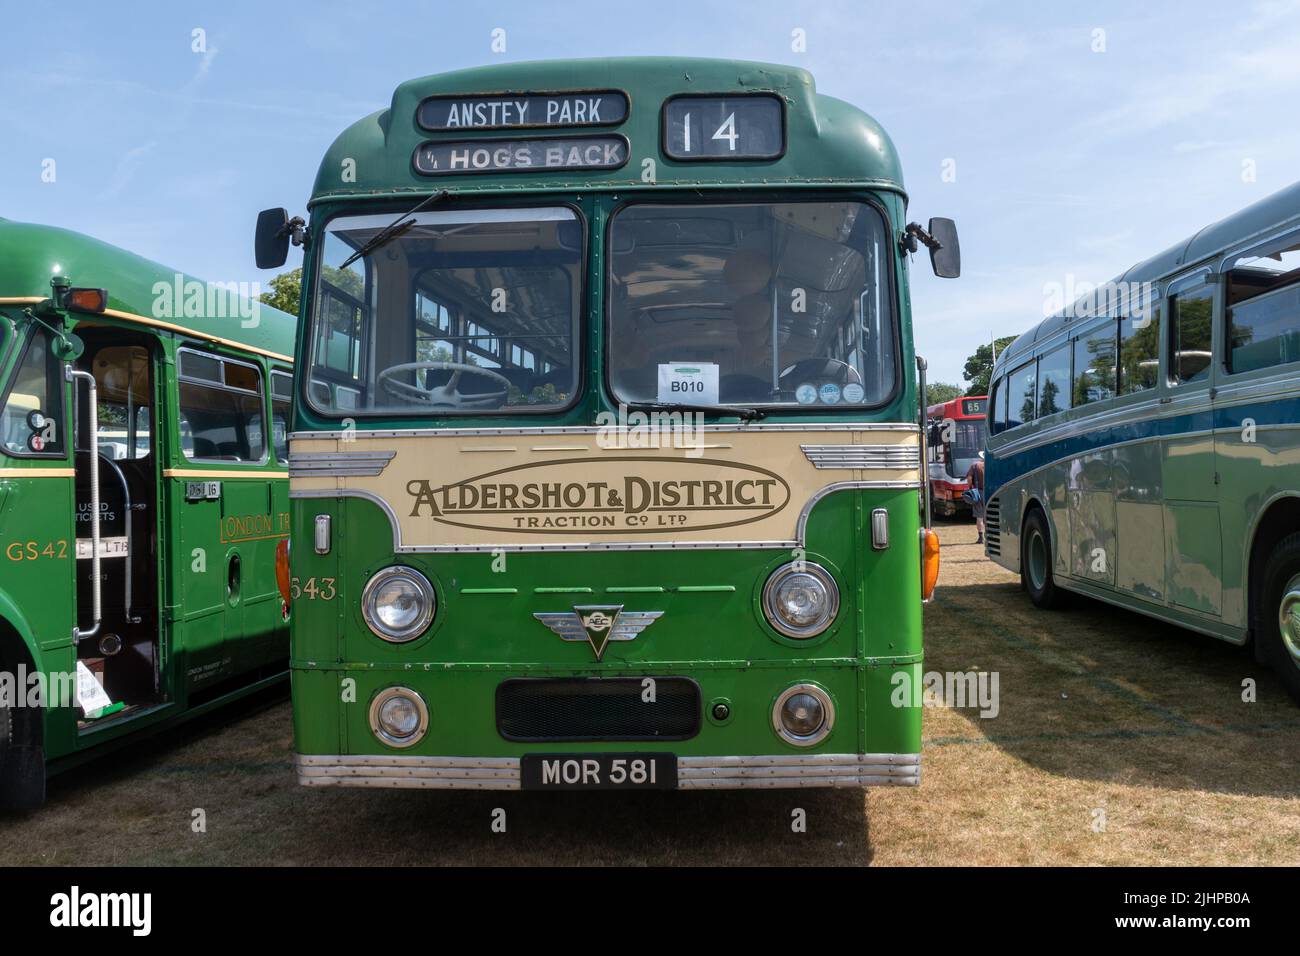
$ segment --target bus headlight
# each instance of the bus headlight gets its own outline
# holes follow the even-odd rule
[[[765,615],[772,627],[786,636],[800,639],[813,637],[823,632],[832,623],[838,610],[839,594],[833,576],[821,566],[807,562],[798,562],[781,566],[770,576],[764,588],[762,602]]]
[[[420,741],[427,731],[429,720],[428,709],[420,695],[415,691],[406,687],[394,686],[381,691],[371,702],[369,717],[372,731],[379,740],[392,747],[403,748],[412,746]]]
[[[784,740],[798,746],[812,746],[823,740],[830,732],[834,723],[834,706],[829,696],[822,688],[812,684],[796,684],[786,689],[778,698],[773,708],[772,719],[774,731]]]
[[[371,577],[362,593],[362,614],[369,628],[379,637],[389,642],[402,643],[415,639],[427,629],[436,611],[436,595],[430,582],[419,571],[403,566],[393,566],[381,570]]]

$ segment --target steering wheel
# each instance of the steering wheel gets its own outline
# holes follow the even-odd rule
[[[393,398],[431,406],[461,408],[486,408],[499,406],[504,400],[512,383],[504,376],[492,370],[464,363],[440,361],[420,361],[391,366],[379,373],[378,381]],[[449,371],[453,373],[445,385],[426,388],[397,380],[397,376],[409,372],[422,370]],[[505,387],[499,391],[466,395],[458,390],[460,376],[466,373],[479,375]]]
[[[784,369],[779,377],[783,389],[788,388],[787,382],[795,382],[809,380],[831,380],[842,386],[848,384],[862,384],[860,375],[855,367],[844,361],[828,357],[820,357],[801,360]]]

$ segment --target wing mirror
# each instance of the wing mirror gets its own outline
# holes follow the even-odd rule
[[[947,218],[930,218],[928,232],[937,245],[929,244],[932,267],[936,276],[944,278],[955,278],[960,276],[961,268],[961,257],[957,230],[954,220]]]
[[[956,226],[952,219],[935,217],[930,219],[928,228],[922,228],[919,223],[909,223],[900,242],[904,252],[915,253],[920,243],[929,249],[932,267],[935,275],[944,278],[955,278],[960,276],[960,248]]]
[[[300,217],[290,218],[285,208],[274,208],[264,210],[258,214],[255,236],[255,258],[258,269],[269,269],[281,267],[286,262],[290,241],[296,246],[303,246],[305,221]]]

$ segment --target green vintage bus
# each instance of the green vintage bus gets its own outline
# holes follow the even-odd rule
[[[64,229],[0,220],[0,801],[27,808],[43,801],[46,774],[283,678],[287,668],[287,607],[277,586],[277,548],[288,550],[287,455],[294,319],[240,296],[238,287],[206,284],[91,238]]]
[[[1212,225],[1131,269],[1023,334],[999,356],[993,374],[989,413],[986,553],[1020,578],[1034,604],[1051,609],[1073,591],[1240,645],[1252,641],[1257,661],[1270,664],[1300,701],[1300,341],[1300,182]]]
[[[419,79],[399,85],[389,107],[345,129],[321,162],[307,221],[270,209],[258,219],[258,265],[282,265],[291,239],[306,247],[290,467],[294,615],[291,660],[298,773],[304,785],[518,789],[913,785],[919,781],[920,709],[897,705],[899,684],[920,677],[923,603],[937,575],[938,548],[923,511],[918,395],[907,290],[907,254],[925,242],[937,273],[956,274],[958,248],[951,220],[908,226],[899,160],[885,131],[861,110],[816,92],[811,75],[796,68],[717,60],[612,59],[503,65]]]

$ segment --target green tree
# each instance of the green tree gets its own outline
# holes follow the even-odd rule
[[[1060,389],[1054,380],[1048,379],[1043,384],[1038,416],[1041,417],[1061,411],[1057,399]]]
[[[926,406],[944,403],[961,395],[962,391],[960,387],[954,384],[942,382],[928,382],[926,389]]]
[[[964,366],[963,377],[969,384],[965,394],[970,396],[987,395],[994,362],[991,345],[986,343],[979,346],[973,355],[969,356]],[[1018,336],[1007,336],[996,339],[996,348],[999,356]]]
[[[282,311],[297,316],[299,308],[301,291],[302,269],[298,268],[273,277],[270,281],[270,291],[262,293],[259,297],[260,301]]]
[[[1126,394],[1131,392],[1156,388],[1159,360],[1159,322],[1151,321],[1139,328],[1132,318],[1121,320],[1120,339],[1120,394]],[[1205,302],[1207,309],[1206,314],[1208,326],[1208,307],[1211,302],[1207,298]],[[1205,342],[1209,341],[1207,328],[1205,332]]]

